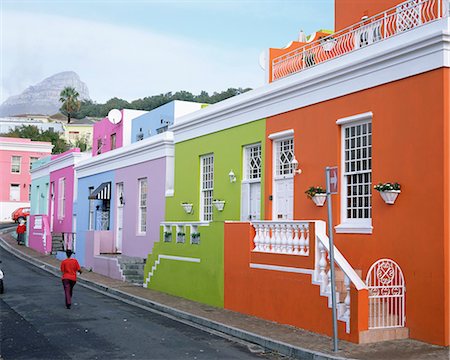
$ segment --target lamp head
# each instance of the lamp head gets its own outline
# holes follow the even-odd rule
[[[236,177],[233,171],[234,170],[230,170],[229,174],[228,174],[230,181],[230,183],[232,183],[236,182]]]

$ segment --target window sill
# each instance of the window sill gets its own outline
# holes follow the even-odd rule
[[[335,225],[335,230],[337,234],[372,234],[373,227],[371,224],[351,223],[343,223],[336,226]]]
[[[146,235],[146,233],[137,233],[136,236],[139,237],[145,237]]]

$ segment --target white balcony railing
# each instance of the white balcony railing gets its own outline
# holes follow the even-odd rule
[[[255,229],[255,236],[253,240],[255,246],[253,251],[258,252],[280,253],[307,256],[309,255],[309,223],[305,222],[291,221],[252,221],[252,224]]]
[[[409,0],[379,14],[371,17],[340,31],[275,58],[272,61],[272,80],[276,80],[298,72],[334,58],[338,57],[412,29],[442,18],[449,16],[450,6],[449,0]]]
[[[187,234],[186,232],[188,228],[189,230],[190,244],[200,245],[200,237],[201,235],[199,227],[209,226],[209,222],[162,222],[161,225],[163,228],[163,238],[164,242],[172,242],[173,239],[175,239],[176,243],[185,243]]]

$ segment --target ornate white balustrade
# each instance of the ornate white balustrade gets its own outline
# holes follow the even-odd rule
[[[289,221],[253,221],[252,224],[255,230],[255,236],[253,240],[255,248],[252,251],[259,252],[278,253],[308,256],[309,254],[310,239],[309,234],[309,222]]]
[[[357,50],[371,44],[375,43],[438,19],[450,16],[450,2],[446,0],[408,0],[384,12],[371,17],[340,31],[275,58],[272,61],[272,80],[276,80],[329,60]]]

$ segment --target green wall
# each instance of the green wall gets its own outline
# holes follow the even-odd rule
[[[171,242],[160,241],[154,245],[153,252],[148,258],[145,270],[145,278],[160,254],[167,255],[200,259],[200,263],[162,259],[152,277],[148,287],[157,290],[223,308],[223,287],[224,277],[223,242],[224,220],[240,220],[240,209],[243,151],[244,146],[260,142],[262,147],[262,158],[265,153],[265,120],[259,120],[254,122],[175,144],[175,189],[174,196],[166,198],[166,221],[171,222],[199,221],[200,183],[200,155],[214,153],[214,187],[213,198],[227,201],[222,213],[213,208],[213,221],[207,226],[198,228],[201,236],[199,245],[190,244],[189,237],[189,229],[186,230],[186,244],[175,243],[175,229],[172,230],[173,238]],[[180,204],[184,202],[188,202],[194,205],[192,214],[186,214]],[[230,183],[228,174],[232,169],[238,180],[234,183]],[[264,213],[263,195],[261,197],[261,214]],[[264,176],[261,180],[261,189],[264,189]],[[165,236],[161,230],[161,240]]]

